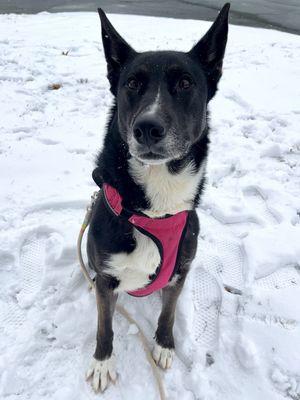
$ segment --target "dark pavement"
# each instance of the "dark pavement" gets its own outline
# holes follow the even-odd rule
[[[102,0],[94,1],[72,0],[0,0],[0,13],[36,13],[44,11],[55,12],[82,11],[95,11],[97,7],[102,7],[106,12],[127,14],[148,15],[177,18],[213,20],[216,16],[217,10],[219,10],[226,1],[214,0],[167,0],[163,1],[153,0]],[[246,1],[236,0],[231,0],[231,13],[230,22],[235,24],[277,29],[293,33],[300,34],[300,0],[250,0]]]

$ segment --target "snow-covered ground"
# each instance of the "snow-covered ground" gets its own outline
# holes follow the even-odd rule
[[[218,94],[211,104],[212,143],[208,169],[209,184],[199,214],[202,227],[198,254],[180,300],[175,327],[177,355],[172,369],[162,374],[168,399],[193,400],[259,400],[300,399],[300,136],[299,132],[300,114],[300,37],[274,31],[231,26],[223,76]],[[0,355],[0,398],[9,400],[24,399],[82,400],[99,398],[85,381],[84,374],[94,350],[96,326],[96,309],[94,295],[88,291],[76,258],[76,239],[89,197],[96,188],[91,178],[94,157],[101,145],[107,113],[111,100],[106,79],[106,69],[100,38],[100,28],[97,13],[43,14],[33,16],[0,15],[0,188]],[[102,395],[103,399],[158,399],[155,383],[134,327],[116,313],[114,320],[118,381]],[[138,50],[162,48],[188,50],[210,25],[206,22],[112,15],[111,19],[119,30]],[[123,295],[120,300],[142,326],[151,346],[160,304],[159,294],[142,300]],[[207,367],[204,356],[206,348],[213,352],[214,363]],[[231,287],[231,293],[222,289],[223,283]],[[53,85],[62,85],[54,91]]]

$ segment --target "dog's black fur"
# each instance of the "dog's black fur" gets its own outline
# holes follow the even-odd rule
[[[208,32],[188,53],[168,51],[137,53],[127,44],[115,30],[101,9],[99,11],[102,27],[102,37],[108,69],[108,76],[111,91],[115,98],[111,111],[103,148],[97,159],[97,167],[93,174],[94,179],[100,187],[104,181],[117,189],[123,199],[123,207],[136,212],[147,212],[152,205],[144,187],[134,177],[129,167],[129,160],[136,159],[142,164],[165,164],[170,175],[179,175],[187,165],[193,165],[193,179],[207,158],[209,142],[209,133],[207,104],[216,93],[217,85],[222,73],[222,64],[227,40],[229,4],[226,4]],[[106,360],[111,356],[113,335],[112,324],[112,316],[117,296],[115,291],[120,284],[119,280],[109,273],[108,261],[112,255],[122,252],[131,254],[136,246],[133,228],[127,221],[111,214],[104,205],[101,195],[95,206],[88,234],[88,254],[90,267],[97,272],[96,280],[99,320],[96,351],[93,357],[97,360]],[[172,332],[176,302],[182,287],[190,265],[196,253],[199,224],[195,209],[200,199],[204,184],[204,179],[202,175],[196,183],[197,189],[190,201],[189,213],[186,234],[177,259],[178,278],[176,283],[163,289],[163,306],[156,333],[156,342],[163,348],[174,349],[174,341]],[[154,105],[159,101],[159,109]]]

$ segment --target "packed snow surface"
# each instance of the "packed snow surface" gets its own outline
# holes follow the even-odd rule
[[[76,238],[90,196],[96,188],[91,178],[94,158],[102,143],[108,111],[112,101],[106,78],[106,67],[101,43],[99,19],[96,13],[42,14],[36,15],[0,15],[0,162],[1,180],[0,203],[0,355],[0,397],[7,400],[28,399],[74,400],[97,399],[158,399],[157,388],[137,335],[138,329],[116,313],[114,320],[115,337],[114,342],[118,380],[103,394],[94,394],[84,377],[94,351],[96,330],[96,308],[94,294],[88,290],[76,259]],[[197,255],[178,305],[175,327],[176,356],[172,369],[161,373],[168,399],[193,400],[261,400],[300,399],[300,159],[300,102],[300,41],[298,36],[268,30],[231,26],[223,76],[217,96],[211,103],[211,149],[208,166],[208,183],[199,214],[202,226]],[[137,50],[169,49],[188,50],[210,26],[208,22],[119,15],[110,15],[116,27]],[[156,294],[144,299],[135,299],[123,294],[119,300],[140,324],[152,346],[161,297]]]

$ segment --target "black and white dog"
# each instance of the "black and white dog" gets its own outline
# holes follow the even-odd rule
[[[222,65],[227,40],[229,4],[226,4],[205,36],[188,53],[173,51],[158,51],[138,53],[127,44],[110,23],[103,11],[99,9],[102,28],[102,38],[105,54],[111,91],[115,98],[111,112],[103,148],[97,159],[97,167],[92,175],[98,185],[109,187],[121,202],[120,216],[114,210],[102,191],[95,205],[89,230],[87,248],[90,267],[96,272],[96,291],[98,310],[97,346],[87,377],[91,377],[94,390],[106,388],[109,379],[116,380],[113,356],[113,338],[112,319],[117,298],[119,292],[132,292],[149,286],[158,277],[164,251],[171,257],[173,251],[161,250],[153,236],[138,228],[129,219],[134,214],[153,222],[186,214],[185,227],[180,233],[180,242],[174,244],[177,252],[172,275],[162,290],[162,308],[155,336],[156,342],[153,353],[154,361],[163,368],[170,368],[174,352],[173,326],[176,303],[190,266],[196,252],[199,223],[195,209],[199,202],[205,180],[205,172],[209,141],[209,131],[207,105],[215,94],[222,71]],[[172,236],[168,230],[168,236],[172,242]]]

